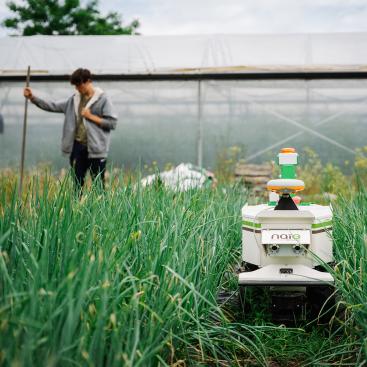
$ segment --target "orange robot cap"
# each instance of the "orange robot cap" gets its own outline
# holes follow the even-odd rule
[[[296,149],[294,148],[282,148],[280,151],[280,153],[286,153],[284,154],[289,153],[296,153]]]

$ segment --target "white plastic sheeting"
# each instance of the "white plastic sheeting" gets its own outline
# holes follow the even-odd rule
[[[155,183],[160,182],[166,187],[174,191],[178,191],[182,192],[191,189],[196,189],[203,188],[208,182],[211,186],[214,182],[214,177],[213,173],[204,169],[195,166],[189,163],[182,163],[174,168],[170,170],[147,176],[141,180],[141,185],[144,187],[151,185]]]
[[[111,147],[109,160],[118,166],[133,167],[151,166],[154,160],[161,168],[169,163],[175,166],[183,162],[198,162],[199,152],[199,136],[201,140],[203,167],[214,170],[218,162],[231,164],[232,157],[225,154],[229,147],[237,146],[241,150],[235,158],[245,158],[257,163],[272,160],[283,146],[294,146],[300,154],[308,146],[321,155],[324,162],[332,162],[344,167],[353,167],[354,149],[364,147],[366,143],[367,119],[367,80],[281,80],[201,81],[202,104],[200,121],[198,108],[199,94],[198,82],[194,81],[98,81],[98,85],[110,95],[119,116],[117,128],[111,135]],[[33,166],[42,162],[50,162],[54,168],[66,167],[69,162],[61,157],[60,146],[63,118],[62,114],[48,113],[30,104],[28,111],[28,121],[26,165]],[[19,164],[24,106],[23,88],[24,82],[0,81],[0,113],[4,119],[4,131],[0,135],[0,167]],[[39,96],[58,100],[69,97],[74,91],[67,81],[31,81],[31,86]]]
[[[117,130],[113,132],[110,158],[115,164],[130,167],[149,165],[156,160],[161,168],[167,163],[193,162],[213,170],[218,162],[232,160],[225,155],[229,147],[237,146],[242,150],[238,157],[257,162],[273,159],[281,146],[290,145],[300,151],[307,146],[318,152],[324,161],[352,166],[356,149],[366,145],[367,79],[319,80],[220,80],[154,81],[148,80],[132,81],[101,78],[97,83],[111,96],[119,117]],[[24,105],[22,93],[24,82],[17,80],[1,79],[1,76],[24,75],[27,66],[31,64],[32,74],[57,75],[69,74],[77,67],[88,67],[96,74],[157,74],[245,73],[277,71],[367,71],[367,33],[333,34],[284,35],[150,36],[45,36],[0,38],[0,112],[4,120],[4,129],[0,134],[0,167],[19,164],[19,157]],[[59,150],[63,116],[51,114],[30,106],[28,120],[29,124],[26,161],[28,166],[47,161],[57,168],[67,165],[61,158]],[[49,79],[42,81],[31,80],[31,86],[39,96],[56,100],[66,98],[74,92],[69,82]]]
[[[27,66],[31,65],[34,74],[43,74],[58,75],[67,74],[81,66],[91,69],[96,74],[141,74],[164,73],[174,74],[216,72],[290,71],[314,70],[367,70],[367,33],[335,33],[331,34],[294,34],[272,35],[217,35],[189,36],[53,36],[7,37],[0,38],[0,75],[14,75],[25,72]]]

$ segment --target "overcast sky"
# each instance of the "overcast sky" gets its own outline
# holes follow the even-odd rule
[[[125,21],[128,22],[135,18],[139,19],[141,23],[140,32],[144,35],[210,34],[227,33],[300,33],[325,32],[367,32],[367,0],[99,0],[100,8],[103,13],[114,10],[122,14]],[[5,4],[7,0],[0,0],[0,21],[10,14]],[[8,31],[0,28],[0,35],[6,35]]]

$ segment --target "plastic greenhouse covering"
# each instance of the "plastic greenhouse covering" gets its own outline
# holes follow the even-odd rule
[[[108,80],[101,78],[95,82],[110,95],[119,116],[118,128],[112,134],[110,159],[116,166],[137,167],[157,161],[162,167],[167,163],[191,162],[212,169],[230,147],[237,147],[238,157],[254,162],[270,160],[281,146],[295,146],[299,152],[308,147],[318,152],[322,159],[342,165],[354,159],[356,148],[366,146],[367,110],[367,79],[279,79],[199,80],[145,80],[144,76],[155,74],[177,75],[211,73],[230,73],[315,71],[365,71],[367,63],[366,34],[271,35],[195,36],[148,37],[140,36],[28,37],[0,38],[0,167],[19,165],[24,106],[22,92],[25,82],[13,77],[23,75],[27,66],[31,65],[34,75],[56,76],[69,74],[79,66],[90,68],[95,75],[109,75]],[[29,167],[47,161],[57,169],[68,166],[67,158],[61,156],[60,145],[63,116],[42,111],[35,106],[29,105],[26,162]],[[57,100],[68,97],[74,92],[67,80],[46,79],[31,81],[31,86],[38,96]],[[142,79],[126,80],[112,77],[131,74],[142,75]]]

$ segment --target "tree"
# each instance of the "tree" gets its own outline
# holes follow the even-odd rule
[[[98,0],[89,0],[85,6],[81,5],[80,0],[23,0],[22,6],[12,0],[7,3],[8,7],[15,15],[4,20],[3,26],[17,31],[16,35],[22,35],[26,36],[35,35],[105,35],[138,34],[136,31],[140,25],[139,20],[134,20],[126,26],[122,26],[122,18],[120,14],[116,12],[110,12],[105,16],[101,16],[98,9]]]

